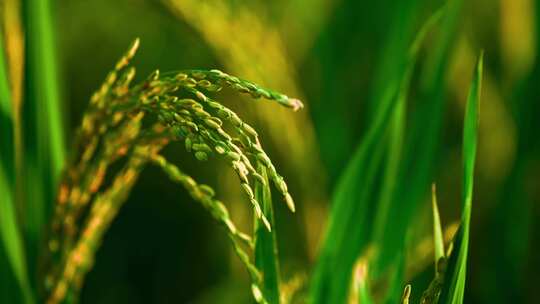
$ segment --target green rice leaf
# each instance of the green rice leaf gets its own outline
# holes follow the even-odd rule
[[[420,87],[415,99],[414,109],[407,120],[410,124],[407,129],[406,139],[395,193],[393,197],[387,218],[392,220],[392,225],[383,225],[384,231],[381,238],[378,242],[379,254],[375,268],[381,273],[388,269],[395,260],[395,256],[403,246],[406,232],[418,208],[418,204],[428,192],[429,186],[433,178],[433,169],[437,153],[437,148],[444,109],[445,75],[448,64],[450,51],[455,34],[457,21],[460,11],[462,0],[448,0],[444,6],[427,22],[440,23],[436,32],[435,40],[427,52],[426,59],[421,72]],[[412,48],[413,50],[419,48],[421,39],[417,39]],[[430,28],[426,25],[422,31],[426,33]],[[419,37],[423,36],[419,33]]]
[[[263,282],[262,281],[263,294],[268,303],[273,304],[280,303],[280,292],[279,288],[280,280],[277,243],[276,238],[276,230],[274,222],[274,218],[271,194],[266,169],[263,165],[259,164],[258,169],[259,174],[263,177],[265,184],[257,182],[255,188],[255,194],[256,200],[262,204],[263,212],[270,223],[272,229],[270,232],[261,221],[260,219],[255,217],[255,265],[261,271]]]
[[[463,155],[464,169],[463,176],[462,211],[461,226],[457,236],[457,240],[454,244],[454,248],[448,269],[446,286],[443,290],[443,295],[446,303],[456,304],[457,303],[463,303],[466,278],[470,223],[473,193],[473,183],[477,143],[478,115],[479,108],[483,65],[483,53],[481,53],[477,62],[473,78],[468,95],[465,116],[463,134]]]
[[[42,235],[50,214],[65,156],[63,123],[58,76],[58,66],[56,58],[56,49],[53,24],[51,1],[28,0],[22,2],[23,12],[23,23],[25,30],[25,67],[24,100],[22,108],[22,132],[23,152],[20,157],[22,165],[22,183],[24,203],[25,234],[28,251],[28,265],[30,273],[36,273],[39,245],[42,240]]]
[[[365,137],[345,171],[338,184],[333,198],[329,224],[310,291],[310,295],[312,303],[343,303],[347,297],[352,268],[357,258],[366,247],[370,237],[371,225],[368,215],[371,207],[369,203],[376,199],[372,190],[377,179],[383,157],[388,150],[390,162],[386,162],[382,170],[386,171],[382,189],[386,192],[392,191],[395,181],[403,133],[404,106],[412,71],[415,65],[419,42],[425,35],[426,30],[421,30],[412,44],[412,48],[396,71],[397,76],[391,78],[384,90],[376,110],[374,119],[367,132]],[[375,226],[381,227],[381,223],[387,219],[386,214],[387,206],[382,202],[381,213],[377,217]],[[385,137],[389,125],[394,126],[389,146],[381,144],[381,139]],[[428,29],[433,22],[430,18]]]
[[[27,59],[28,71],[27,75],[28,81],[28,102],[35,103],[37,108],[44,111],[36,113],[41,122],[46,123],[46,128],[42,131],[38,130],[38,135],[42,132],[48,132],[48,142],[43,144],[48,146],[50,160],[52,163],[50,169],[55,181],[58,180],[60,172],[63,168],[65,156],[65,144],[58,75],[58,62],[56,58],[56,50],[54,28],[51,2],[47,0],[41,1],[31,0],[26,2],[25,7],[25,21],[27,36]]]
[[[391,111],[387,110],[377,123],[373,125],[345,172],[339,183],[333,199],[333,203],[329,225],[324,243],[320,254],[311,289],[311,302],[316,303],[343,303],[346,299],[350,282],[351,272],[355,261],[367,240],[366,229],[367,202],[370,195],[369,191],[374,183],[377,168],[382,159],[383,151],[383,145],[376,145],[377,139],[383,134],[382,120],[388,120]],[[389,91],[385,102],[391,102],[392,98]]]

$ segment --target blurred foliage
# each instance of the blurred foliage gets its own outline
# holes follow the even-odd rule
[[[540,1],[531,0],[399,0],[362,1],[346,0],[278,0],[274,1],[208,0],[101,0],[87,1],[49,0],[55,41],[49,48],[57,63],[58,92],[48,96],[59,101],[62,111],[53,121],[64,126],[66,148],[72,145],[71,138],[91,97],[121,52],[138,36],[144,46],[134,61],[140,75],[148,75],[155,68],[166,70],[218,68],[302,99],[307,108],[294,115],[266,103],[247,105],[236,100],[227,105],[257,128],[266,140],[264,147],[286,179],[297,204],[297,215],[291,216],[282,204],[275,204],[274,215],[281,270],[281,293],[294,303],[305,300],[324,238],[334,190],[360,143],[364,141],[380,108],[385,89],[400,74],[407,51],[418,30],[433,13],[445,5],[454,16],[441,19],[422,44],[406,97],[402,120],[386,126],[383,137],[374,139],[374,148],[380,147],[379,160],[370,153],[364,158],[376,168],[365,202],[364,244],[351,258],[352,288],[359,300],[368,291],[378,303],[388,287],[394,300],[402,295],[404,281],[412,285],[409,303],[418,303],[434,276],[434,253],[430,185],[435,181],[442,233],[446,249],[461,216],[462,150],[462,125],[473,68],[480,49],[485,49],[473,206],[470,228],[465,303],[536,303],[536,269],[540,269],[540,259],[536,253],[540,245],[540,151],[539,136],[540,60],[537,46],[540,33]],[[191,203],[189,193],[171,184],[158,169],[146,168],[126,203],[106,235],[81,293],[81,303],[250,303],[249,277],[227,243],[227,238],[199,206]],[[41,81],[27,76],[43,59],[24,61],[25,56],[47,56],[34,49],[41,41],[22,34],[40,35],[23,19],[39,1],[0,0],[0,9],[6,69],[13,112],[13,127],[35,124],[36,132],[12,135],[14,163],[2,162],[14,168],[29,164],[19,150],[36,140],[36,152],[54,148],[44,142],[62,142],[38,133],[43,128],[58,128],[20,113],[42,94],[31,90]],[[194,162],[184,162],[182,167],[200,181],[217,186],[234,219],[244,231],[252,228],[251,209],[242,200],[232,171]],[[16,205],[13,211],[25,233],[34,228],[28,222],[26,205]],[[173,163],[190,156],[174,144],[162,152]],[[9,303],[15,286],[0,290],[0,301]],[[0,263],[0,280],[12,280],[16,276]],[[2,158],[12,152],[1,129]],[[35,193],[31,186],[12,193],[13,198]],[[361,178],[351,183],[353,188],[362,186],[366,181]],[[0,262],[9,253],[0,246]],[[29,257],[38,255],[26,242]],[[400,125],[402,134],[391,132],[394,125]],[[7,195],[3,191],[1,206],[6,207]],[[384,191],[389,175],[392,190]],[[365,285],[365,270],[373,280]],[[351,217],[351,227],[355,227],[355,217]],[[399,164],[393,173],[392,162]]]

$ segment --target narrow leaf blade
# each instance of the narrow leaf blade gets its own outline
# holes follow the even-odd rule
[[[387,145],[381,144],[381,138],[384,138],[391,120],[395,128],[391,147],[397,147],[401,146],[403,127],[403,115],[409,82],[414,65],[415,66],[418,48],[413,47],[411,52],[406,52],[399,68],[395,70],[396,75],[387,84],[380,96],[373,121],[369,128],[365,137],[358,148],[337,185],[332,202],[332,209],[328,228],[315,273],[310,292],[311,302],[316,303],[343,303],[347,297],[351,274],[354,263],[361,252],[367,245],[372,233],[371,223],[368,215],[372,202],[377,198],[372,191],[380,171],[386,169],[385,189],[392,190],[397,169],[387,167],[395,162],[385,163],[381,169],[382,158],[388,150]],[[413,45],[418,45],[417,41],[425,35],[425,31],[421,30]],[[390,158],[398,162],[400,153],[395,154],[391,153]],[[383,214],[376,226],[381,226],[380,222],[387,219],[387,215]]]
[[[263,177],[265,184],[257,182],[255,188],[255,196],[257,201],[262,204],[263,212],[266,217],[270,222],[272,228],[270,232],[261,221],[261,220],[255,217],[255,265],[261,271],[263,279],[262,287],[263,287],[262,293],[269,304],[280,304],[280,291],[279,289],[280,279],[276,233],[271,195],[269,185],[266,169],[263,165],[258,165],[258,173]]]
[[[52,1],[48,0],[41,1],[29,0],[22,2],[23,22],[25,30],[25,54],[24,101],[22,105],[22,138],[23,152],[20,158],[22,166],[22,195],[24,199],[25,234],[28,251],[27,265],[31,274],[36,274],[39,248],[48,218],[52,210],[52,202],[55,198],[56,190],[65,157],[63,122],[58,74],[58,61],[56,57],[56,49],[53,16]]]
[[[481,87],[483,67],[483,53],[481,53],[477,62],[473,78],[468,95],[465,115],[463,137],[463,154],[464,168],[462,202],[462,214],[461,225],[458,237],[459,243],[455,243],[454,254],[455,265],[449,269],[448,276],[449,279],[446,293],[444,291],[446,303],[456,304],[457,303],[463,303],[465,287],[467,266],[467,259],[469,240],[470,222],[472,205],[473,187],[474,169],[477,147],[478,117]]]

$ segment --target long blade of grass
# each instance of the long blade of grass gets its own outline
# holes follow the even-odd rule
[[[478,115],[480,99],[483,65],[483,53],[481,53],[477,62],[472,82],[468,95],[465,116],[463,134],[463,157],[464,167],[463,176],[462,211],[461,226],[459,232],[459,245],[456,246],[452,255],[456,255],[455,262],[455,267],[449,268],[447,286],[448,290],[443,292],[445,303],[463,303],[466,277],[470,224],[472,204],[473,190],[474,169],[476,156],[477,144]]]
[[[262,204],[263,211],[270,223],[272,229],[270,232],[263,224],[260,219],[255,217],[255,266],[261,271],[263,282],[262,281],[263,294],[268,303],[273,304],[280,304],[280,289],[279,291],[280,278],[277,243],[276,236],[276,228],[274,222],[274,218],[271,194],[266,169],[263,165],[259,164],[258,169],[259,174],[263,177],[265,184],[257,182],[255,188],[255,196],[257,201]]]
[[[15,204],[13,197],[14,182],[13,135],[13,114],[8,81],[5,57],[4,56],[3,37],[1,27],[0,29],[0,147],[3,151],[0,155],[0,237],[2,241],[0,244],[0,250],[4,250],[7,258],[7,263],[11,268],[22,292],[26,303],[32,303],[32,295],[29,286],[25,258],[24,248],[16,217]]]
[[[408,207],[403,204],[392,205],[392,201],[395,195],[397,179],[400,166],[400,161],[403,157],[402,153],[402,149],[405,133],[405,108],[409,91],[410,74],[404,80],[398,98],[398,105],[391,124],[388,152],[387,165],[384,174],[383,184],[381,190],[381,197],[379,198],[373,234],[373,243],[380,247],[380,250],[385,250],[384,245],[384,237],[385,229],[388,225],[390,208],[397,209]],[[428,33],[440,20],[444,12],[444,7],[432,15],[419,30],[411,46],[408,47],[406,54],[412,57],[418,52],[424,38]],[[377,277],[382,270],[378,258],[373,264],[373,276]],[[399,230],[405,230],[407,227],[400,227]],[[394,286],[389,286],[390,290],[394,289]]]
[[[405,111],[406,101],[409,85],[409,75],[403,84],[397,100],[396,109],[392,115],[390,123],[389,137],[387,151],[386,164],[380,193],[380,197],[378,201],[373,231],[373,239],[376,245],[378,244],[387,221],[388,212],[393,194],[395,190],[395,185],[399,168],[399,163],[402,156],[402,151],[403,139],[405,131]]]
[[[373,86],[371,99],[375,114],[380,106],[381,95],[384,91],[389,79],[394,79],[401,82],[403,62],[407,62],[410,48],[410,40],[414,38],[414,22],[416,18],[417,8],[420,1],[415,0],[406,2],[399,3],[398,8],[393,15],[394,24],[388,34],[388,37],[375,74],[375,80]],[[385,223],[388,212],[389,205],[393,194],[401,156],[402,152],[402,146],[405,129],[404,121],[405,115],[405,106],[409,85],[408,80],[401,86],[396,109],[392,115],[389,130],[389,135],[386,159],[386,166],[383,174],[382,183],[376,209],[373,233],[374,241],[376,245],[382,231],[382,227]]]
[[[380,196],[377,202],[377,208],[375,216],[375,221],[373,226],[372,243],[378,247],[384,230],[384,227],[387,223],[388,210],[395,190],[400,162],[402,155],[402,148],[405,130],[405,112],[407,95],[409,87],[410,73],[404,80],[398,98],[397,104],[390,123],[389,137],[387,150],[386,167],[384,173],[380,192]],[[384,303],[396,303],[400,295],[403,276],[404,261],[403,260],[403,253],[396,260],[390,275]],[[371,280],[376,279],[379,275],[376,263],[376,258],[370,261],[371,270],[370,275]]]
[[[370,208],[369,203],[373,197],[372,188],[378,174],[382,158],[387,148],[379,143],[384,136],[389,124],[392,120],[398,131],[393,141],[399,146],[401,141],[403,113],[403,108],[411,73],[416,61],[416,56],[418,52],[418,42],[426,32],[422,30],[413,45],[405,60],[401,64],[397,72],[400,76],[389,82],[383,93],[373,121],[365,137],[348,166],[335,191],[329,225],[316,270],[310,293],[312,303],[343,303],[347,296],[349,283],[354,262],[369,240],[370,224],[367,216]],[[390,169],[390,173],[386,180],[386,185],[382,189],[391,188],[396,170]],[[399,157],[391,154],[390,158]]]
[[[388,120],[391,113],[390,108],[393,104],[394,96],[392,90],[388,90],[384,101],[387,106],[372,126],[351,162],[347,168],[339,183],[333,199],[332,209],[324,243],[320,254],[311,289],[311,302],[316,303],[343,303],[347,296],[352,267],[362,248],[366,243],[367,237],[364,227],[366,226],[367,202],[370,195],[369,191],[374,182],[376,173],[384,151],[381,145],[377,145],[377,140],[384,134],[384,125]]]
[[[65,154],[65,144],[61,106],[58,76],[58,62],[56,59],[55,35],[54,34],[51,2],[47,0],[29,0],[26,6],[26,25],[28,45],[28,61],[29,69],[37,73],[29,74],[26,76],[32,79],[31,81],[35,89],[32,96],[38,102],[43,104],[45,118],[48,124],[50,157],[52,164],[52,168],[51,173],[53,173],[54,179],[57,180],[64,164]]]
[[[55,42],[53,26],[51,1],[46,0],[28,0],[23,2],[23,20],[26,34],[25,49],[25,100],[23,104],[23,138],[24,152],[22,157],[23,169],[23,186],[25,197],[25,214],[29,257],[28,264],[30,273],[35,273],[36,263],[42,232],[51,208],[61,170],[64,164],[65,153],[64,148],[64,133],[62,125],[63,120],[60,99]]]
[[[374,225],[372,236],[372,243],[380,251],[378,252],[387,250],[384,245],[386,227],[395,225],[390,224],[389,212],[390,208],[395,209],[405,209],[409,207],[404,204],[397,204],[394,202],[400,167],[400,163],[403,157],[403,153],[402,149],[405,136],[405,111],[409,90],[410,74],[403,81],[402,86],[399,93],[397,107],[394,113],[391,121],[386,166],[383,176],[380,192],[380,196],[377,202]],[[391,274],[384,279],[387,284],[386,292],[383,303],[394,303],[398,302],[402,292],[404,260],[402,251],[406,249],[404,246],[394,253],[393,257],[394,261],[389,265],[390,270],[382,269],[381,260],[377,254],[371,262],[371,279],[375,281],[381,279],[380,276],[384,274]],[[445,6],[434,13],[424,24],[417,33],[414,41],[411,46],[402,46],[403,51],[407,56],[392,54],[387,54],[387,56],[392,55],[388,62],[392,62],[401,56],[406,60],[418,52],[425,37],[439,22],[445,10]],[[395,44],[401,40],[399,33],[394,33],[393,39]],[[393,227],[397,230],[406,230],[407,226]],[[401,28],[396,28],[395,32],[399,32]],[[414,15],[409,16],[413,19]]]
[[[378,243],[380,249],[375,268],[381,273],[395,261],[395,256],[403,246],[406,230],[417,209],[418,203],[427,192],[431,181],[433,180],[432,173],[437,151],[437,144],[441,126],[444,107],[445,73],[448,63],[451,44],[454,38],[457,20],[463,0],[448,0],[440,12],[441,16],[441,25],[437,32],[437,39],[434,45],[428,53],[427,61],[422,72],[422,80],[417,102],[409,120],[411,123],[407,133],[408,135],[401,163],[400,174],[397,183],[397,188],[388,212],[387,219],[392,219],[392,225],[383,225],[384,231]]]
[[[29,72],[27,76],[30,89],[29,96],[30,102],[37,103],[44,112],[39,114],[47,123],[47,131],[49,135],[48,148],[50,154],[51,166],[51,171],[54,181],[58,180],[59,175],[64,165],[65,153],[65,145],[61,104],[58,76],[58,62],[56,57],[55,34],[54,36],[51,1],[45,0],[27,0],[25,7],[25,20],[27,36],[27,63]]]

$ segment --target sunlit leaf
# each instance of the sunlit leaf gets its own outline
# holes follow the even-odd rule
[[[462,209],[461,226],[459,230],[450,261],[442,299],[449,304],[463,303],[466,279],[470,224],[473,194],[473,189],[474,169],[477,149],[478,117],[483,67],[483,52],[479,57],[469,91],[467,100],[463,132],[463,178]]]

